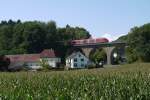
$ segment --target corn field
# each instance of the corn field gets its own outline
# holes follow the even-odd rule
[[[92,69],[88,70],[88,69],[83,70],[67,71],[61,71],[39,72],[19,72],[13,73],[1,72],[0,75],[0,100],[150,100],[150,64],[134,64],[130,65],[125,65],[112,68],[108,68]]]

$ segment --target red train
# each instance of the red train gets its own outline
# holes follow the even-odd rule
[[[71,41],[71,45],[76,45],[87,44],[100,43],[106,43],[110,41],[106,38],[98,38],[96,39],[87,39],[77,40],[73,40]]]

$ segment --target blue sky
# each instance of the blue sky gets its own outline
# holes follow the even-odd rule
[[[120,35],[127,34],[131,28],[135,26],[139,26],[144,24],[150,22],[150,0],[0,0],[0,20],[6,20],[11,19],[15,20],[20,19],[23,21],[37,20],[46,22],[52,20],[56,21],[58,26],[62,27],[68,24],[72,26],[80,26],[85,28],[91,33],[93,37],[106,37],[110,39],[111,40],[113,40],[120,36]]]

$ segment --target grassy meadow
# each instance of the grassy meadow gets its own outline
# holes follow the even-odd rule
[[[1,72],[0,75],[0,100],[149,100],[150,98],[150,64],[146,63],[137,63],[135,64],[118,66],[118,67],[103,68],[95,69],[72,70],[70,71],[59,71],[39,72],[17,72],[13,73]]]

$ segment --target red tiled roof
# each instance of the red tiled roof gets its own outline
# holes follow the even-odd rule
[[[45,57],[50,58],[55,58],[56,56],[54,50],[50,49],[45,49],[47,50],[43,50],[40,54],[40,57],[45,58]]]
[[[9,58],[11,62],[35,62],[40,60],[40,58],[46,58],[44,57],[51,58],[55,58],[56,57],[54,51],[52,50],[46,49],[48,50],[44,50],[39,54],[27,54],[13,55],[7,55],[5,56]]]
[[[39,61],[40,57],[40,55],[38,54],[25,54],[21,55],[7,55],[7,56],[10,60],[12,62],[34,62]]]

